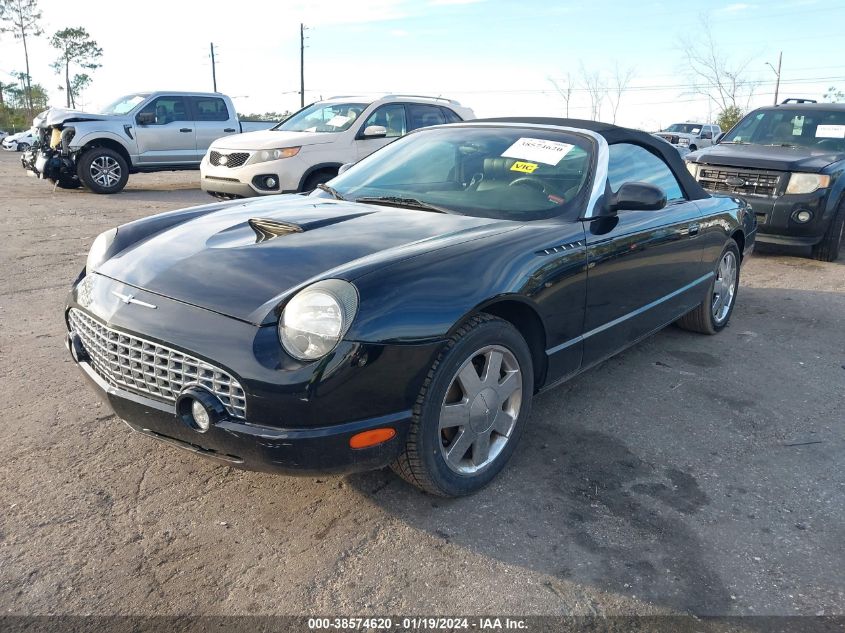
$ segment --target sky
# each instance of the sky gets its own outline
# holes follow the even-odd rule
[[[124,94],[147,90],[212,90],[209,42],[217,46],[217,89],[233,98],[240,113],[295,110],[299,107],[299,26],[306,24],[305,75],[306,103],[339,94],[384,93],[422,94],[457,99],[480,116],[565,116],[565,103],[552,84],[574,84],[569,111],[571,117],[590,118],[590,100],[582,75],[598,73],[612,89],[616,71],[633,76],[620,100],[615,123],[654,131],[674,122],[715,118],[719,109],[712,100],[695,92],[683,51],[686,46],[701,44],[705,31],[701,20],[708,20],[717,52],[732,65],[747,64],[744,76],[756,85],[749,107],[773,103],[775,83],[778,54],[783,51],[780,97],[820,98],[831,85],[845,90],[845,65],[841,26],[845,21],[845,0],[696,0],[589,0],[508,1],[504,0],[253,0],[249,2],[149,0],[134,5],[85,0],[39,0],[45,35],[29,44],[32,79],[48,87],[53,105],[65,105],[59,77],[48,67],[55,56],[46,36],[64,27],[83,26],[105,51],[101,68],[93,72],[93,84],[82,96],[83,109],[96,110]],[[0,81],[10,81],[8,73],[24,69],[22,46],[7,33],[0,36]],[[612,102],[605,96],[599,119],[613,121]]]

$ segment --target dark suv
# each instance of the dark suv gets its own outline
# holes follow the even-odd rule
[[[813,258],[832,262],[838,258],[845,217],[845,104],[823,104],[805,101],[788,100],[782,104],[752,111],[722,137],[716,145],[688,155],[686,159],[688,169],[704,188],[712,192],[731,193],[743,198],[753,207],[758,223],[757,241],[770,244],[811,246]]]

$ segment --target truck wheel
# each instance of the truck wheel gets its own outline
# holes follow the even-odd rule
[[[822,261],[831,262],[838,259],[840,251],[840,247],[845,231],[845,201],[839,207],[823,236],[820,242],[812,247],[812,255],[814,259]]]
[[[676,324],[683,329],[710,335],[718,333],[727,325],[733,310],[739,285],[740,261],[739,248],[734,240],[730,240],[728,244],[724,249],[714,272],[714,277],[700,305],[679,319]]]
[[[509,460],[529,416],[533,389],[532,355],[522,335],[508,322],[490,315],[481,314],[470,318],[456,330],[431,368],[413,409],[413,416],[404,451],[392,466],[393,470],[410,483],[431,494],[450,497],[470,494],[489,483]]]
[[[693,144],[694,145],[690,145],[689,148],[690,152],[696,151],[698,149],[697,146]]]
[[[82,183],[93,192],[99,194],[110,194],[119,192],[124,188],[128,180],[128,166],[124,158],[117,152],[111,149],[103,147],[94,147],[84,152],[78,161],[77,174]]]

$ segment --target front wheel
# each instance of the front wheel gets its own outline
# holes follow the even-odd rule
[[[404,452],[392,466],[395,472],[412,484],[431,494],[450,497],[470,494],[485,486],[501,471],[513,452],[529,415],[533,390],[533,368],[530,350],[521,334],[507,321],[488,315],[478,315],[471,318],[456,331],[430,370],[415,406]]]
[[[29,143],[28,143],[22,142],[24,143],[18,143],[17,147],[17,151],[19,152],[23,152],[28,151],[31,147]]]
[[[839,256],[841,243],[845,234],[845,202],[838,209],[835,215],[828,226],[820,242],[812,248],[812,257],[817,260],[831,262],[837,260]]]
[[[727,325],[734,307],[739,284],[740,260],[739,248],[732,238],[720,256],[714,274],[714,278],[710,284],[701,304],[696,308],[679,319],[676,323],[683,329],[711,335],[719,332]]]
[[[79,159],[77,167],[77,173],[80,180],[93,192],[99,194],[112,194],[121,191],[125,186],[128,180],[128,166],[126,160],[117,152],[111,149],[103,147],[95,147],[86,151]]]

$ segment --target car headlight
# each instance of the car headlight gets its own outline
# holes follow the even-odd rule
[[[821,188],[829,187],[830,181],[830,175],[825,175],[802,173],[791,173],[786,192],[788,194],[804,194],[811,193]]]
[[[262,150],[257,151],[249,160],[248,163],[251,164],[259,163],[293,157],[299,153],[301,147],[290,147],[286,148]]]
[[[697,179],[698,177],[699,165],[691,161],[686,161],[686,167],[688,171],[692,176],[693,178]]]
[[[358,305],[358,294],[356,288],[348,282],[336,279],[331,279],[318,282],[302,290],[291,299],[285,307],[281,315],[278,327],[280,340],[285,350],[292,356],[300,360],[315,360],[323,357],[332,351],[348,330],[356,314]]]
[[[679,138],[678,143],[680,145],[684,145],[688,146],[690,143],[690,139],[684,137],[680,137],[682,138]]]
[[[106,260],[106,254],[116,238],[118,228],[113,228],[99,234],[95,239],[89,251],[86,263],[86,274],[91,272]]]

